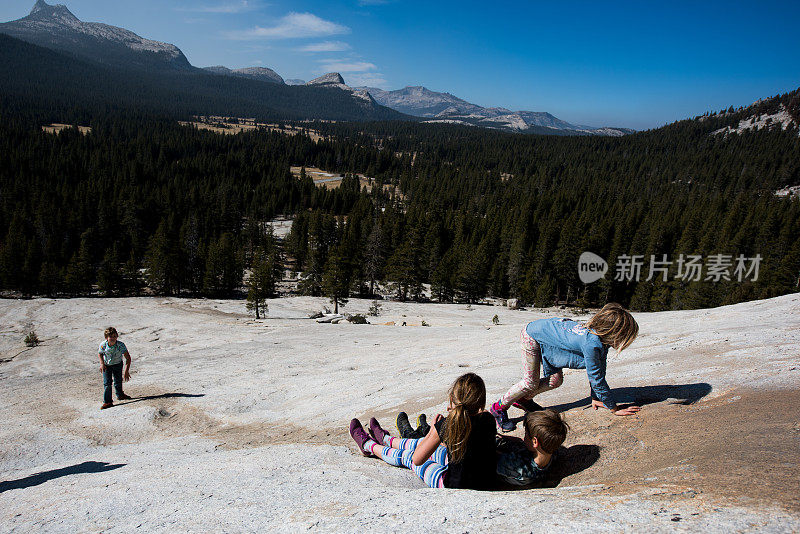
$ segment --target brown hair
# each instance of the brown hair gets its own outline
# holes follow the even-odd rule
[[[452,408],[447,417],[444,434],[441,438],[447,449],[450,462],[457,463],[464,458],[466,451],[466,444],[471,431],[471,423],[470,416],[475,415],[485,408],[486,400],[486,393],[484,381],[476,373],[467,373],[457,378],[449,390],[449,397]]]
[[[610,345],[618,351],[622,351],[630,345],[638,335],[639,326],[631,314],[619,304],[615,303],[608,303],[586,323],[586,327],[594,331],[600,338],[603,344]]]
[[[112,336],[118,336],[117,330],[113,327],[109,327],[105,329],[104,334],[104,338],[108,338]]]
[[[530,438],[536,438],[541,449],[548,454],[553,454],[561,445],[565,440],[569,427],[561,415],[561,414],[550,409],[539,411],[527,412],[524,420],[524,424],[526,435]]]

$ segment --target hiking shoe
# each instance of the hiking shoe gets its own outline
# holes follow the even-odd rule
[[[419,438],[425,437],[429,433],[431,426],[427,423],[425,414],[419,414],[417,421],[417,428],[416,432],[417,432]]]
[[[372,417],[369,422],[369,433],[373,440],[380,445],[383,446],[385,445],[385,438],[390,436],[388,432],[383,429],[382,428],[376,418]]]
[[[540,411],[544,409],[543,407],[539,405],[531,399],[520,399],[512,404],[513,406],[521,409],[527,412]]]
[[[405,412],[402,411],[398,413],[396,420],[396,427],[401,438],[409,438],[416,437],[416,430],[411,427],[408,416]]]
[[[354,418],[351,422],[349,431],[351,436],[358,446],[364,456],[371,456],[371,452],[364,451],[364,444],[371,439],[363,427],[359,420]]]
[[[112,403],[105,403],[101,406],[101,410],[109,408],[114,406],[114,404]]]
[[[516,429],[516,424],[508,419],[507,410],[500,407],[496,401],[490,407],[489,411],[495,419],[498,427],[502,432],[510,432]]]
[[[132,397],[124,393],[118,397],[118,400],[131,400],[132,398]]]

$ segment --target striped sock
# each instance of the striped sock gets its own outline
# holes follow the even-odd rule
[[[385,445],[396,449],[403,450],[415,450],[420,440],[421,439],[409,438],[399,438],[388,436],[385,439]]]

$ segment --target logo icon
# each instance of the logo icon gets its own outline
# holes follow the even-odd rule
[[[603,258],[591,252],[587,251],[581,254],[578,261],[578,271],[579,279],[585,284],[590,284],[604,277],[608,269],[608,264]]]

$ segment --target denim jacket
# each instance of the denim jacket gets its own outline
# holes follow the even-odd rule
[[[590,395],[592,399],[599,400],[609,409],[614,409],[616,405],[605,377],[608,346],[603,344],[598,336],[580,323],[566,318],[545,318],[528,323],[525,328],[526,333],[539,343],[541,350],[544,375],[548,376],[563,368],[578,369],[586,369],[590,385]]]

